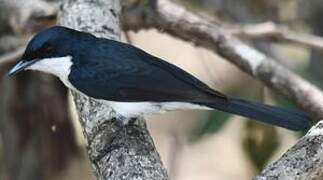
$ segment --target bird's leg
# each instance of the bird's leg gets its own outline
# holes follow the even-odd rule
[[[124,125],[122,126],[134,125],[139,117],[126,117],[119,114],[117,114],[115,120],[122,123]]]
[[[135,124],[138,119],[134,117],[133,118],[129,118],[128,121],[127,125],[131,126],[135,125]]]

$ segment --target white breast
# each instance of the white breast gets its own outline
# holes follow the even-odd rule
[[[192,110],[196,109],[203,110],[212,110],[212,108],[195,104],[183,102],[123,102],[107,101],[103,100],[103,102],[107,104],[119,114],[125,117],[136,117],[153,114],[159,113],[163,113],[168,111],[183,110]]]

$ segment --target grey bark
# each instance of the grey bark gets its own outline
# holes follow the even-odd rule
[[[168,178],[166,171],[155,148],[153,141],[147,129],[144,119],[126,119],[117,115],[111,108],[95,100],[77,93],[73,91],[74,100],[79,114],[80,122],[82,126],[84,135],[87,142],[87,149],[96,177],[101,180],[106,179],[116,180],[123,179],[158,179],[163,180]],[[108,1],[104,0],[91,1],[85,0],[67,0],[62,4],[59,15],[59,21],[61,25],[67,26],[76,29],[93,33],[97,36],[119,40],[120,34],[120,27],[119,23],[120,7],[119,0],[112,0]],[[125,120],[130,122],[124,125]]]
[[[323,179],[323,161],[322,157],[323,153],[323,121],[321,121],[315,126],[291,148],[279,159],[275,162],[268,166],[262,171],[260,175],[254,178],[256,180],[310,180],[318,179],[317,180]]]

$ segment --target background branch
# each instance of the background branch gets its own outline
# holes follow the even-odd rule
[[[186,10],[185,8],[167,0],[158,0],[157,2],[149,4],[145,3],[140,6],[136,5],[130,4],[124,6],[123,27],[126,30],[139,30],[145,28],[155,28],[163,32],[166,32],[176,37],[193,43],[198,46],[201,46],[214,51],[238,67],[245,72],[258,79],[267,85],[290,99],[300,107],[317,118],[323,118],[323,93],[316,87],[296,74],[292,72],[276,62],[276,60],[266,55],[235,38],[231,34],[227,32],[218,24],[207,20]]]
[[[83,133],[86,139],[88,152],[93,168],[98,180],[109,179],[113,180],[122,179],[146,179],[163,180],[168,178],[165,168],[163,166],[158,153],[155,148],[153,141],[146,127],[145,119],[126,119],[117,115],[110,107],[80,94],[73,92],[74,100],[78,111],[81,124],[83,129]],[[79,30],[90,32],[100,37],[112,38],[118,40],[120,36],[119,16],[120,12],[120,4],[119,0],[112,0],[108,1],[104,0],[91,1],[83,0],[66,0],[63,4],[60,14],[60,24]],[[123,124],[126,120],[130,122],[127,125]]]
[[[5,55],[0,55],[0,65],[7,63],[13,62],[20,58],[25,50],[25,46],[21,46],[23,47],[18,47],[18,48],[10,52],[3,54]]]
[[[21,57],[25,49],[27,41],[27,38],[24,38],[20,37],[11,35],[7,35],[0,38],[0,53],[3,52],[0,56],[0,65],[1,65],[15,61]]]
[[[270,39],[275,41],[284,42],[289,42],[298,44],[310,47],[318,50],[323,51],[323,38],[318,36],[307,34],[294,32],[290,30],[286,27],[284,26],[280,26],[272,22],[265,22],[265,23],[250,25],[241,26],[241,27],[226,28],[226,32],[230,32],[233,36],[234,35],[238,36],[242,38],[253,39],[265,39],[263,38]]]

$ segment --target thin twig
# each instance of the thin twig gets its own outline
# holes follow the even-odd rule
[[[323,51],[323,38],[318,36],[307,34],[302,33],[294,32],[290,30],[286,27],[284,26],[280,26],[272,22],[265,22],[267,23],[263,23],[252,25],[247,25],[231,29],[227,29],[227,32],[229,32],[234,35],[238,36],[242,38],[255,39],[259,39],[264,38],[271,39],[275,41],[284,42],[289,42],[293,43],[310,47],[318,50]]]

